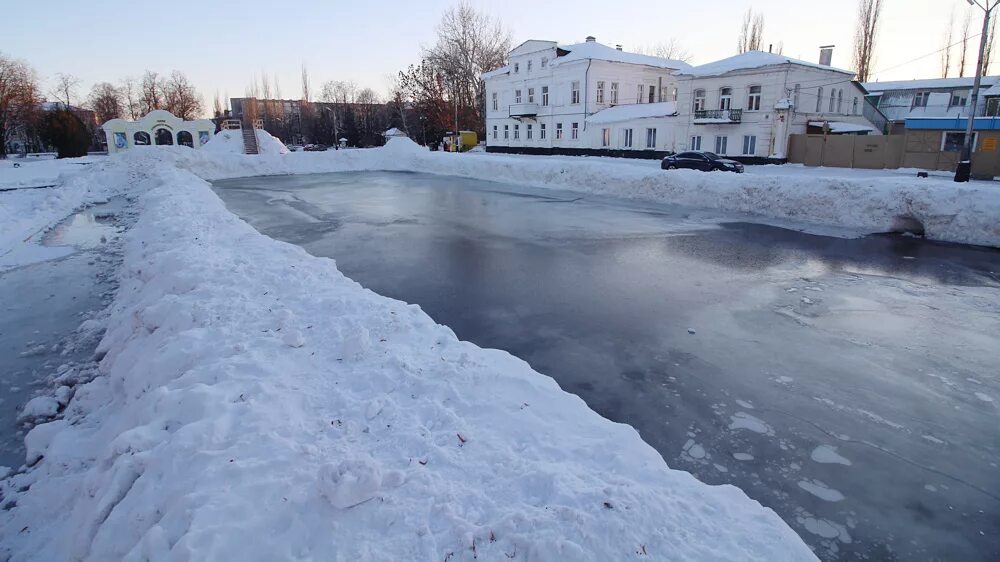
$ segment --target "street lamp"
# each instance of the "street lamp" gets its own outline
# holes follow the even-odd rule
[[[965,0],[971,6],[977,6],[984,10],[984,17],[975,76],[970,102],[965,136],[960,160],[956,169],[954,182],[968,182],[971,174],[971,160],[974,122],[978,101],[978,97],[983,69],[984,56],[989,36],[989,23],[992,10],[1000,4],[1000,0],[983,0],[985,6],[977,0]]]

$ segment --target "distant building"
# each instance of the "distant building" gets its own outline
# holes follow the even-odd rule
[[[154,145],[175,145],[199,148],[211,140],[215,127],[211,120],[205,119],[186,121],[177,117],[165,110],[155,110],[136,121],[129,121],[122,119],[113,119],[103,124],[102,128],[106,136],[109,153],[116,153],[138,147]]]
[[[907,119],[946,118],[967,118],[970,111],[969,103],[974,77],[961,77],[959,78],[928,79],[876,82],[867,82],[862,84],[866,91],[868,100],[884,114],[890,123],[890,134],[902,134]],[[1000,115],[1000,92],[993,87],[1000,87],[1000,76],[987,76],[982,78],[980,92],[981,96],[975,112],[976,117]]]

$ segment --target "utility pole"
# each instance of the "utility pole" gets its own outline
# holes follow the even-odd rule
[[[989,0],[984,0],[985,6],[980,4],[978,0],[966,0],[969,5],[977,6],[984,10],[983,28],[980,38],[980,44],[973,87],[970,99],[966,130],[960,161],[957,165],[954,182],[968,182],[971,174],[971,157],[973,146],[974,126],[982,75],[985,69],[983,68],[985,51],[989,40],[989,27],[991,12],[998,4],[1000,0]]]
[[[455,152],[461,152],[461,136],[459,131],[458,116],[458,105],[457,84],[457,80],[455,76],[452,76],[452,88],[455,105],[454,122],[454,139]]]

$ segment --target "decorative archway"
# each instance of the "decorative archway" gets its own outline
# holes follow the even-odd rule
[[[156,145],[174,145],[173,135],[170,131],[164,128],[159,128],[154,131]]]
[[[151,144],[151,138],[148,132],[142,131],[136,131],[133,136],[133,141],[135,146],[147,146]]]
[[[177,133],[177,144],[181,146],[186,146],[194,149],[194,143],[192,134],[188,131],[182,130]]]

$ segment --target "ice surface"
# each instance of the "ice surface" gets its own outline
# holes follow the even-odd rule
[[[852,464],[851,461],[837,453],[837,448],[829,445],[820,445],[813,450],[810,456],[812,460],[818,463],[829,464],[840,464],[849,466]]]

